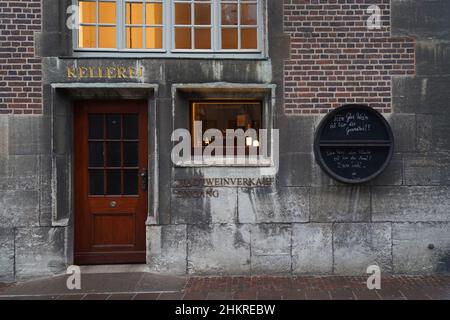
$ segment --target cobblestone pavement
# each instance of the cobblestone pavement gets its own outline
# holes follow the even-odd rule
[[[78,300],[256,300],[390,300],[450,300],[450,276],[391,276],[382,278],[382,290],[367,290],[365,277],[316,276],[286,277],[255,276],[251,277],[240,276],[230,277],[183,277],[163,276],[146,273],[106,273],[104,274],[87,274],[82,276],[82,290],[69,291],[66,287],[67,276],[61,276],[10,285],[0,284],[0,299]]]

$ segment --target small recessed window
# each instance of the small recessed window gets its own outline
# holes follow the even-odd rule
[[[262,6],[263,0],[79,0],[79,27],[76,31],[76,49],[84,51],[95,50],[112,50],[122,52],[158,52],[165,55],[189,53],[257,53],[262,51]]]
[[[209,138],[204,135],[207,130],[212,129],[218,129],[222,134],[224,148],[226,149],[226,140],[227,130],[234,130],[242,129],[245,133],[250,129],[254,129],[255,137],[245,137],[245,146],[238,146],[236,140],[233,147],[233,154],[240,147],[244,147],[246,155],[250,147],[259,148],[259,130],[263,128],[262,117],[262,101],[247,101],[198,101],[192,102],[191,109],[191,135],[193,139],[193,146],[196,147],[202,145],[203,149],[213,142]],[[195,138],[201,135],[201,141]],[[195,131],[201,129],[201,133]],[[223,154],[229,154],[225,150]]]

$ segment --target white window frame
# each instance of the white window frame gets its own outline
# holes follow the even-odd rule
[[[221,21],[220,0],[211,0],[212,11],[211,20],[212,27],[211,30],[212,37],[211,42],[211,49],[175,49],[175,26],[174,22],[175,8],[175,0],[162,0],[163,8],[163,49],[131,49],[125,48],[126,43],[125,12],[125,0],[116,0],[116,48],[78,48],[79,30],[73,29],[73,46],[74,56],[115,57],[129,56],[136,57],[156,57],[179,58],[187,57],[192,58],[219,58],[238,59],[247,58],[251,59],[266,58],[267,48],[267,27],[266,0],[255,0],[257,4],[258,19],[257,30],[258,39],[257,43],[258,49],[221,49]],[[79,0],[72,0],[73,5],[78,5]],[[93,2],[98,2],[98,0],[90,0]],[[148,4],[153,1],[147,0]]]

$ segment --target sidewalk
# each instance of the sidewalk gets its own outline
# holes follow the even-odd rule
[[[132,273],[103,273],[83,274],[81,280],[82,289],[71,291],[66,288],[66,275],[11,285],[0,284],[0,300],[6,299],[81,300],[203,300],[280,300],[327,300],[331,299],[340,300],[406,300],[439,299],[450,300],[450,276],[398,276],[382,277],[381,290],[367,290],[365,277],[345,277],[331,276],[315,277],[311,276],[287,277],[256,276],[250,277],[241,276],[231,277],[186,277],[164,276],[141,272]]]

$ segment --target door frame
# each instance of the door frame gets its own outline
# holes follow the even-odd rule
[[[158,125],[157,120],[159,115],[156,97],[159,85],[155,84],[113,83],[52,83],[51,88],[51,103],[47,115],[51,129],[49,143],[52,150],[50,173],[51,171],[51,194],[48,200],[51,214],[51,225],[55,227],[64,227],[66,231],[66,243],[64,251],[67,265],[74,264],[74,220],[75,216],[74,207],[74,142],[73,138],[74,134],[73,128],[74,114],[74,101],[79,100],[109,99],[134,100],[146,100],[148,111],[148,192],[149,196],[146,226],[159,224],[160,219],[159,210],[159,154],[157,144],[159,137]],[[146,243],[146,256],[148,261],[148,243]]]

